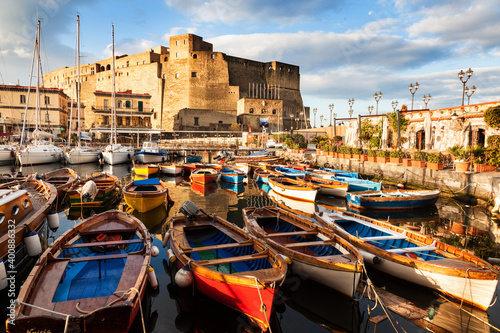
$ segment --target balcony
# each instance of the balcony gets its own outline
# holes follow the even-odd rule
[[[146,108],[144,107],[142,108],[116,108],[116,115],[119,116],[136,116],[149,117],[153,115],[153,113],[154,109],[150,108]],[[111,107],[107,106],[92,106],[92,108],[93,112],[97,115],[111,115]]]

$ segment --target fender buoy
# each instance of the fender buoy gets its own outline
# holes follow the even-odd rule
[[[190,265],[186,265],[176,273],[175,278],[175,282],[180,288],[184,288],[190,286],[193,282],[193,274],[189,266]]]
[[[15,152],[12,150],[10,154],[13,159],[15,156]]]
[[[100,242],[104,241],[107,237],[106,234],[102,233],[100,234],[96,237],[96,240]]]
[[[167,231],[164,236],[163,241],[163,247],[164,249],[167,245],[169,241],[170,237],[170,231]]]
[[[152,257],[156,257],[158,256],[160,252],[158,248],[159,247],[153,246],[151,248],[151,255]]]
[[[59,216],[55,210],[51,209],[48,213],[47,218],[49,228],[53,231],[56,231],[58,228],[60,224],[59,221]]]
[[[8,284],[7,276],[6,271],[5,265],[3,261],[1,259],[0,261],[0,291],[2,291],[7,288]]]
[[[131,155],[129,154],[127,154],[128,161],[129,160],[131,159]]]
[[[29,257],[35,257],[39,256],[42,252],[42,248],[41,244],[40,239],[37,233],[31,230],[27,230],[29,231],[24,235],[24,241],[27,253]]]
[[[155,289],[158,287],[158,281],[155,274],[154,270],[150,265],[148,269],[148,274],[151,286]]]
[[[167,250],[167,255],[170,263],[171,263],[175,262],[177,258],[176,257],[174,254],[172,249],[168,249],[170,250]]]

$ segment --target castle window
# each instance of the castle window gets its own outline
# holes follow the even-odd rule
[[[104,65],[103,67],[102,65],[100,68],[100,71],[104,71],[105,69]]]
[[[146,61],[143,61],[143,64],[146,64]]]
[[[211,54],[211,59],[215,59],[215,55],[213,54]]]
[[[153,115],[153,118],[156,119],[157,119],[157,115],[156,111]]]
[[[194,126],[199,126],[199,117],[194,117]]]
[[[267,112],[267,110],[265,109],[261,109],[261,113],[264,114],[268,113]]]
[[[276,114],[277,113],[276,109],[273,109],[272,112],[272,114]]]
[[[136,65],[139,65],[139,62],[137,62]]]
[[[177,59],[179,57],[179,53],[177,51],[176,56]]]
[[[197,59],[197,54],[193,54],[193,59]]]
[[[164,58],[164,61],[167,61],[168,59],[168,57],[166,55]]]
[[[284,70],[283,69],[283,66],[280,66],[280,71]]]
[[[25,104],[26,102],[26,96],[24,95],[20,95],[20,102],[21,104]]]
[[[223,121],[220,121],[217,123],[222,124],[223,124]]]
[[[186,38],[185,40],[184,38],[184,44],[188,43],[187,42]]]
[[[191,77],[196,78],[197,76],[197,72],[192,72],[191,75]]]
[[[244,62],[244,67],[248,67],[248,63],[246,62]]]
[[[91,75],[94,75],[95,74],[94,67],[92,67],[91,70]]]
[[[176,44],[177,47],[179,45],[179,41],[177,39]]]
[[[126,67],[129,67],[129,61],[126,62]]]
[[[254,109],[252,108],[250,108],[249,111],[249,113],[254,113]]]
[[[179,73],[176,73],[175,76],[175,78],[179,78],[180,77]]]
[[[272,70],[272,65],[269,65],[268,70]]]
[[[110,70],[111,68],[112,67],[108,64],[106,67],[106,70]]]
[[[288,68],[288,72],[291,73],[292,71],[292,69],[290,68]]]
[[[44,100],[45,98],[45,105],[50,105],[50,97],[49,96],[45,96]]]

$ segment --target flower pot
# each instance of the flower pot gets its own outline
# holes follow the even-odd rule
[[[305,148],[300,148],[299,151],[300,153],[304,153],[308,150]]]
[[[317,155],[321,155],[322,150],[320,149],[316,149],[316,153]]]
[[[403,166],[412,166],[412,161],[413,160],[409,159],[404,158],[403,160],[402,158],[402,162]]]
[[[376,159],[377,162],[380,163],[387,163],[391,160],[390,159],[389,157],[381,157],[377,156]]]
[[[333,152],[328,152],[328,156],[335,157],[335,154],[337,153]]]
[[[438,170],[442,170],[444,166],[444,164],[443,163],[431,162],[427,162],[427,168],[429,169]]]
[[[474,164],[474,171],[477,172],[496,172],[498,167],[489,165],[484,164]]]
[[[355,159],[359,160],[360,158],[360,154],[352,154],[352,158]]]
[[[399,163],[397,164],[401,163],[401,160],[403,159],[395,157],[390,157],[390,163]]]
[[[360,160],[363,161],[367,161],[368,160],[368,156],[366,155],[360,155]]]
[[[412,160],[411,162],[413,167],[415,167],[424,168],[426,163],[425,161],[418,161]]]
[[[455,168],[457,172],[465,172],[469,170],[469,167],[470,163],[468,162],[463,162],[455,161]]]
[[[368,161],[372,162],[376,162],[376,158],[378,157],[375,156],[368,156]]]

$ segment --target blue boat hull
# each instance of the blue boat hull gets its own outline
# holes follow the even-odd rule
[[[359,209],[380,209],[384,210],[411,209],[415,209],[432,205],[436,203],[438,196],[434,197],[418,199],[409,199],[405,200],[401,198],[396,198],[399,200],[391,200],[391,198],[383,198],[387,200],[379,201],[369,200],[365,200],[360,196],[353,193],[347,193],[346,197],[348,204],[350,208]]]

